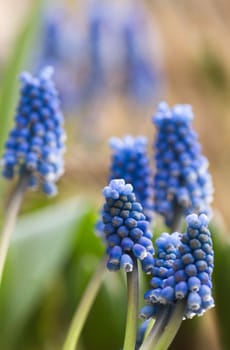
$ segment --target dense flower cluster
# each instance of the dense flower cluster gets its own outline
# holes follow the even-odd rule
[[[147,319],[157,315],[160,309],[159,304],[165,304],[169,299],[173,299],[174,295],[173,291],[171,289],[171,285],[174,285],[174,270],[173,266],[174,262],[178,259],[180,254],[178,249],[180,242],[181,235],[177,232],[170,234],[163,232],[159,238],[157,238],[155,242],[156,246],[156,256],[154,264],[153,272],[153,276],[150,281],[151,289],[145,293],[144,298],[150,303],[143,308],[140,313],[140,318]]]
[[[139,136],[135,138],[131,136],[126,136],[122,139],[116,138],[110,138],[110,146],[113,151],[112,156],[112,160],[110,170],[110,180],[113,179],[120,178],[124,179],[126,183],[130,183],[133,186],[137,201],[141,203],[145,215],[148,220],[150,220],[152,216],[153,208],[153,188],[152,173],[149,160],[147,153],[147,139],[143,136]]]
[[[213,269],[213,250],[211,237],[208,228],[208,219],[206,215],[202,214],[198,216],[194,213],[186,217],[187,225],[187,232],[181,236],[177,234],[169,235],[164,234],[157,241],[157,246],[158,250],[153,271],[153,277],[151,281],[152,290],[146,291],[145,298],[149,304],[141,310],[141,314],[142,318],[147,318],[155,316],[158,310],[160,305],[173,304],[176,300],[185,299],[186,301],[185,318],[191,318],[196,315],[202,315],[208,309],[214,306],[214,302],[212,296],[212,286],[211,277]]]
[[[58,95],[51,77],[53,73],[52,68],[48,67],[43,69],[38,77],[34,77],[28,73],[22,73],[21,78],[22,87],[20,99],[15,118],[15,125],[10,133],[5,146],[5,153],[3,157],[3,176],[8,179],[12,179],[17,175],[23,176],[26,173],[29,177],[29,186],[35,189],[40,182],[44,193],[50,196],[56,194],[57,191],[55,183],[63,173],[63,154],[65,150],[65,133],[63,127],[63,116],[60,110]]]
[[[173,264],[175,260],[179,258],[179,252],[178,247],[180,243],[180,234],[176,232],[172,234],[164,233],[156,240],[157,254],[157,258],[155,259],[155,263],[153,271],[153,277],[150,283],[153,289],[150,295],[146,294],[147,299],[151,298],[155,298],[164,304],[166,300],[170,297],[168,296],[166,287],[171,284],[172,277],[174,273]],[[164,297],[165,291],[166,295]],[[159,295],[159,291],[161,292]]]
[[[110,181],[110,184],[104,188],[103,193],[106,201],[104,205],[102,214],[104,226],[104,232],[107,244],[107,253],[109,257],[107,265],[108,269],[113,271],[118,270],[121,268],[128,272],[133,270],[133,259],[137,258],[141,261],[142,269],[147,273],[151,273],[153,268],[154,260],[152,255],[154,251],[151,239],[152,235],[148,228],[148,222],[145,217],[141,204],[137,201],[131,184],[126,184],[123,179],[115,179]]]
[[[166,103],[160,103],[157,112],[153,118],[154,123],[157,129],[157,135],[155,145],[155,152],[156,170],[154,182],[155,211],[162,215],[165,219],[167,225],[171,226],[176,210],[181,208],[186,215],[194,212],[198,214],[203,213],[209,214],[209,206],[212,200],[213,187],[210,175],[208,171],[208,161],[201,153],[201,146],[198,142],[197,135],[192,128],[191,124],[193,117],[191,106],[187,105],[177,105],[170,109]]]

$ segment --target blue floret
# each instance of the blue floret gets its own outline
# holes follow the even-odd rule
[[[109,270],[117,270],[121,268],[128,272],[133,271],[134,258],[140,260],[143,270],[147,273],[151,273],[153,269],[154,260],[152,255],[154,251],[152,243],[150,239],[151,235],[148,228],[148,222],[143,212],[142,206],[136,200],[132,185],[127,183],[122,179],[115,179],[110,181],[109,185],[104,188],[103,192],[105,199],[105,203],[102,212],[104,234],[107,245],[108,262],[107,266]]]
[[[15,117],[15,125],[11,132],[5,145],[5,152],[3,158],[3,176],[8,179],[11,179],[18,175],[26,174],[29,178],[28,187],[35,188],[40,184],[44,193],[51,197],[57,193],[56,182],[63,173],[64,169],[63,154],[65,150],[65,132],[63,126],[64,120],[60,109],[60,105],[58,95],[51,77],[53,73],[53,68],[47,67],[41,71],[37,78],[28,73],[21,74],[21,85],[20,98]]]
[[[142,205],[145,216],[149,221],[152,217],[153,209],[153,193],[152,172],[150,166],[150,162],[147,153],[147,139],[143,136],[134,137],[130,136],[126,136],[122,139],[116,138],[114,137],[110,139],[110,146],[112,150],[112,157],[109,180],[123,178],[128,183],[132,184],[138,202]]]
[[[178,208],[186,215],[194,212],[198,214],[203,213],[210,214],[210,204],[212,200],[213,189],[212,182],[208,169],[208,161],[202,154],[197,135],[192,127],[193,113],[190,105],[175,105],[171,110],[166,103],[159,103],[157,112],[152,119],[157,129],[157,134],[155,144],[155,154],[156,170],[154,180],[154,199],[155,211],[163,216],[167,225],[171,227],[175,212]]]
[[[145,293],[145,300],[152,305],[161,305],[172,304],[179,300],[186,300],[184,318],[190,318],[196,315],[202,315],[205,311],[214,306],[214,301],[212,295],[212,282],[211,278],[214,265],[213,262],[213,250],[211,236],[208,227],[208,217],[204,214],[197,215],[192,214],[186,217],[187,225],[187,230],[185,234],[181,235],[175,233],[171,235],[164,233],[156,240],[157,252],[157,256],[154,263],[153,274],[150,284],[152,288]],[[156,317],[155,313],[149,316],[151,308],[145,308],[141,310],[141,315],[145,314],[149,317]]]

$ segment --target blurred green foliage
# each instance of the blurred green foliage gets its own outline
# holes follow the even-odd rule
[[[0,292],[0,321],[2,325],[0,332],[0,348],[9,348],[11,344],[15,346],[15,342],[22,331],[27,319],[44,292],[69,256],[82,219],[87,211],[87,205],[79,200],[71,200],[24,216],[19,220],[16,231],[13,237],[8,256],[6,266],[3,282]]]
[[[229,301],[230,289],[230,241],[229,236],[220,231],[219,227],[215,226],[213,229],[213,234],[215,257],[214,279],[215,297],[215,303],[216,307],[217,319],[218,330],[221,341],[222,349],[227,350],[230,348],[230,334],[229,330],[230,320],[230,305]]]

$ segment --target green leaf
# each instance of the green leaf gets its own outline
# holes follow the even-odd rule
[[[6,344],[13,338],[16,339],[31,312],[55,276],[68,258],[72,251],[72,247],[79,229],[81,222],[90,210],[89,205],[79,199],[75,199],[44,209],[38,211],[20,218],[10,246],[2,287],[0,291],[0,348],[6,348]]]
[[[127,293],[125,280],[125,276],[121,272],[111,272],[107,273],[105,280],[92,308],[82,333],[82,339],[83,349],[111,349],[109,350],[121,349],[123,344],[125,324],[127,303]]]

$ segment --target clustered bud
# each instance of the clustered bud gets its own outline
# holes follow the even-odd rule
[[[151,182],[151,173],[146,148],[147,143],[144,137],[133,138],[127,135],[123,140],[116,138],[111,139],[110,144],[113,151],[110,172],[110,184],[104,188],[103,193],[106,201],[102,212],[104,237],[107,244],[107,253],[109,257],[107,265],[109,270],[118,270],[122,267],[126,272],[133,271],[134,259],[139,259],[145,272],[151,274],[150,289],[145,293],[144,297],[147,303],[140,311],[140,317],[145,320],[159,316],[165,307],[176,304],[180,300],[184,300],[184,318],[191,318],[196,315],[202,315],[205,311],[214,306],[212,294],[213,249],[211,237],[208,227],[213,188],[209,172],[207,159],[201,154],[201,147],[198,141],[197,135],[193,130],[191,124],[193,117],[191,106],[187,105],[177,105],[170,109],[166,103],[161,103],[153,120],[157,128],[157,136],[155,145],[156,153],[156,171],[153,186]],[[164,232],[156,240],[156,259],[153,258],[152,234],[148,228],[152,208],[164,217],[166,224],[172,228],[177,220],[177,216],[186,216],[187,228],[186,233],[182,234],[177,232],[170,234]],[[140,342],[147,323],[140,326]],[[152,201],[152,186],[154,190],[154,205]]]
[[[211,277],[213,269],[213,250],[211,237],[208,228],[208,219],[206,215],[202,214],[198,216],[195,214],[187,215],[187,230],[185,234],[181,235],[175,233],[171,235],[164,234],[156,241],[157,249],[157,256],[153,271],[153,277],[150,283],[152,288],[145,293],[145,298],[149,304],[141,310],[140,316],[145,319],[151,317],[155,317],[161,305],[174,304],[177,300],[186,299],[186,307],[184,315],[185,318],[191,318],[196,315],[202,315],[205,311],[214,306],[214,301],[212,295],[212,286]]]
[[[121,268],[128,272],[133,271],[134,259],[138,259],[141,261],[142,269],[147,273],[151,273],[153,268],[154,260],[152,255],[154,251],[151,239],[153,234],[149,231],[148,224],[149,224],[145,217],[141,204],[137,201],[131,184],[126,184],[123,179],[115,179],[110,181],[109,185],[104,188],[103,192],[105,199],[105,203],[103,207],[102,216],[104,226],[103,227],[105,237],[107,245],[107,253],[109,257],[107,265],[108,269],[113,271],[118,270]]]
[[[44,193],[50,196],[55,195],[57,191],[55,183],[64,172],[63,155],[65,148],[65,141],[66,137],[63,127],[64,120],[60,108],[60,104],[57,92],[51,77],[53,73],[52,68],[48,67],[42,70],[38,77],[34,77],[28,73],[21,74],[21,94],[15,118],[15,123],[14,127],[10,133],[5,146],[5,152],[3,158],[3,176],[8,179],[12,179],[17,175],[21,176],[26,175],[29,177],[28,186],[35,189],[40,183]]]
[[[166,224],[170,227],[176,211],[179,206],[185,215],[193,213],[204,213],[209,214],[210,210],[209,206],[212,200],[213,189],[210,175],[208,171],[208,161],[201,153],[201,145],[199,144],[197,135],[191,125],[193,117],[192,109],[190,105],[175,105],[171,110],[166,103],[160,103],[157,112],[153,117],[153,121],[157,129],[157,135],[155,145],[155,153],[156,171],[154,181],[154,199],[155,211],[162,215],[165,219]]]
[[[148,220],[150,220],[152,216],[153,210],[153,178],[149,159],[147,153],[147,139],[143,136],[139,136],[135,138],[131,136],[126,136],[122,139],[116,138],[115,137],[110,139],[110,146],[113,151],[112,156],[112,160],[110,170],[110,180],[115,179],[124,179],[126,183],[130,183],[133,186],[137,201],[141,203],[145,215]]]

